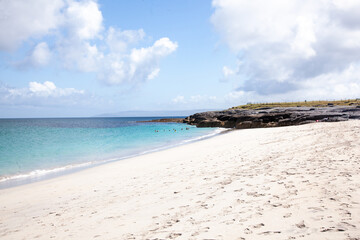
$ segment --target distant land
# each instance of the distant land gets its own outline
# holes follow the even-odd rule
[[[219,110],[221,109],[196,109],[192,110],[182,110],[174,111],[170,110],[164,111],[123,111],[115,113],[106,113],[98,115],[92,116],[95,117],[183,117],[195,114],[196,113]]]

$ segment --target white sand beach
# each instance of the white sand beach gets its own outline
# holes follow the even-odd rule
[[[360,239],[360,120],[334,123],[317,123],[299,126],[259,129],[252,129],[232,131],[215,137],[170,149],[96,167],[48,180],[16,187],[0,190],[0,239],[285,239],[346,239],[350,240]]]

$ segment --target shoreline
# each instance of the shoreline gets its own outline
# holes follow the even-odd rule
[[[360,132],[360,120],[334,123],[319,123],[288,127],[249,129],[220,134],[208,139],[99,166],[48,180],[0,190],[0,214],[5,221],[0,221],[0,236],[9,239],[33,238],[42,239],[54,238],[93,239],[231,239],[354,239],[360,236],[360,143],[358,139]]]
[[[64,175],[71,174],[91,168],[115,162],[133,158],[155,152],[161,151],[172,148],[198,141],[204,140],[226,132],[231,131],[229,129],[217,128],[214,131],[205,135],[198,137],[191,138],[177,143],[174,143],[168,146],[159,146],[158,148],[147,150],[142,151],[130,155],[118,157],[113,157],[109,159],[99,160],[67,165],[49,169],[37,169],[29,172],[6,176],[0,176],[0,190],[3,189],[34,183],[42,181],[59,177]]]

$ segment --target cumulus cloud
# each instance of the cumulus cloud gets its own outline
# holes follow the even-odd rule
[[[239,91],[252,92],[252,96],[275,95],[284,95],[294,93],[304,93],[309,90],[312,94],[309,98],[320,98],[319,93],[324,93],[325,98],[331,95],[335,88],[345,84],[358,84],[359,80],[350,77],[347,73],[350,67],[357,73],[360,69],[359,63],[360,55],[360,18],[358,13],[360,9],[360,2],[353,0],[342,1],[338,0],[326,0],[322,1],[300,0],[289,1],[285,0],[276,0],[272,1],[260,0],[249,1],[243,0],[213,0],[213,6],[215,10],[211,19],[213,24],[226,44],[238,55],[241,63],[236,71],[239,76]],[[343,89],[341,96],[346,95],[345,89]]]
[[[120,29],[116,29],[113,27],[109,27],[108,31],[106,35],[106,43],[110,50],[111,51],[120,53],[128,51],[128,47],[144,39],[145,35],[145,33],[143,29],[135,30],[127,30],[121,31]]]
[[[19,68],[40,67],[44,66],[52,59],[60,63],[58,65],[70,70],[95,73],[99,79],[108,84],[112,85],[125,83],[136,84],[156,78],[160,71],[160,60],[173,52],[177,49],[177,43],[165,37],[157,40],[150,46],[139,46],[144,39],[145,33],[143,29],[133,30],[121,30],[112,26],[107,29],[103,26],[103,18],[102,13],[96,0],[57,0],[53,1],[37,0],[32,1],[22,0],[0,1],[0,8],[4,13],[0,19],[0,50],[13,50],[21,46],[26,40],[31,39],[34,43],[32,52],[19,61],[15,61],[11,64]]]
[[[90,101],[94,107],[101,99],[97,99],[94,101],[90,95],[85,93],[85,91],[73,88],[61,88],[57,86],[51,81],[46,81],[44,82],[30,82],[28,86],[23,88],[17,88],[8,86],[0,83],[0,106],[27,106],[36,107],[57,106],[61,107],[68,106],[81,105],[88,106]]]
[[[75,41],[63,40],[57,47],[58,54],[61,60],[63,66],[67,69],[73,70],[77,70],[83,72],[97,72],[100,68],[99,64],[104,57],[103,53],[99,50],[96,44],[92,44],[87,41]]]
[[[79,90],[72,88],[58,88],[53,82],[49,81],[45,81],[44,83],[34,82],[30,82],[28,87],[26,88],[16,88],[2,87],[3,92],[5,92],[2,97],[5,98],[22,98],[24,99],[38,97],[44,98],[51,97],[57,98],[59,97],[63,97],[80,94],[84,94],[84,90]]]
[[[0,83],[0,106],[4,106],[8,107],[13,106],[30,106],[34,107],[47,106],[64,106],[83,105],[87,106],[92,99],[84,90],[80,90],[72,88],[61,88],[56,86],[53,82],[49,81],[42,82],[30,82],[28,87],[20,88],[11,87]],[[96,101],[92,104],[96,105]]]
[[[32,93],[36,93],[34,94],[40,93],[44,94],[44,92],[47,97],[49,95],[56,90],[56,87],[54,83],[49,81],[47,81],[42,84],[43,83],[34,82],[30,82],[29,85],[29,91]]]
[[[153,79],[157,76],[160,70],[159,67],[159,61],[177,49],[177,43],[173,42],[168,38],[162,38],[154,42],[152,46],[144,48],[133,48],[127,53],[123,51],[117,52],[112,52],[103,59],[103,64],[98,74],[99,78],[109,84],[115,84],[140,82]]]
[[[42,66],[47,65],[51,57],[51,53],[48,46],[46,42],[42,42],[38,44],[37,44],[32,53],[30,57],[30,61],[32,65],[37,66]]]
[[[52,54],[46,42],[42,42],[37,44],[29,55],[24,60],[17,62],[13,63],[17,68],[24,69],[31,67],[39,67],[46,66],[49,62],[51,60],[51,56]]]
[[[65,25],[67,26],[67,30],[70,37],[75,38],[86,40],[91,39],[97,37],[102,29],[102,25],[103,17],[98,5],[95,1],[83,1],[79,2],[75,1],[70,1],[65,11]]]
[[[64,11],[63,34],[57,40],[55,49],[63,65],[66,69],[82,71],[83,72],[94,72],[98,71],[99,67],[98,63],[102,60],[103,54],[99,49],[94,40],[102,39],[103,23],[103,16],[96,1],[76,1],[70,0],[66,6]]]
[[[30,38],[39,38],[49,34],[53,31],[58,28],[62,21],[62,14],[61,12],[64,5],[63,0],[55,0],[51,1],[45,0],[35,0],[31,1],[23,0],[13,0],[9,1],[0,1],[0,50],[6,51],[10,51],[14,50],[21,45],[22,42]]]
[[[299,83],[299,88],[291,92],[285,94],[281,93],[274,93],[270,95],[264,95],[254,91],[247,91],[239,90],[233,91],[224,96],[224,98],[228,104],[232,104],[234,106],[249,102],[258,102],[299,101],[319,99],[335,100],[338,99],[353,99],[359,97],[360,89],[360,83],[359,79],[360,73],[360,68],[353,65],[351,65],[343,71],[336,73],[331,73],[319,75],[318,77],[304,80]]]

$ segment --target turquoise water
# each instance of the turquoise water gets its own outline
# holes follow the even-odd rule
[[[184,124],[174,123],[143,123],[137,122],[155,118],[77,118],[71,119],[0,119],[0,181],[3,182],[12,179],[32,177],[58,171],[112,161],[154,150],[160,149],[191,141],[215,134],[215,130],[208,128],[198,128]]]

